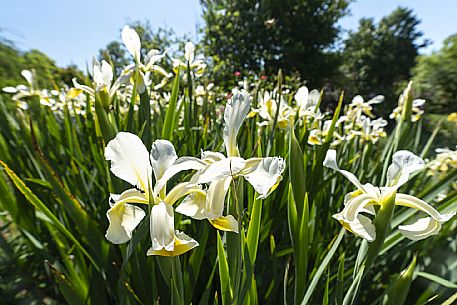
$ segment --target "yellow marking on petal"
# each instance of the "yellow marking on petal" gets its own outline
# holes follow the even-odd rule
[[[82,93],[83,90],[81,89],[72,88],[68,91],[67,96],[69,99],[73,99],[77,97],[80,93]]]
[[[209,220],[212,225],[217,229],[224,231],[231,231],[237,233],[238,233],[238,223],[233,216],[229,215],[227,216],[222,216],[213,220]]]

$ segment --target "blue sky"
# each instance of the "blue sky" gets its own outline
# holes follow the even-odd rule
[[[41,50],[57,61],[58,65],[63,66],[73,63],[84,69],[86,62],[109,42],[120,37],[120,30],[125,23],[136,20],[149,20],[153,27],[166,25],[174,29],[177,34],[188,33],[194,41],[199,39],[196,29],[198,23],[202,23],[201,16],[201,9],[198,0],[91,0],[70,1],[66,0],[15,0],[2,2],[0,14],[0,23],[1,35],[15,42],[18,47],[23,50],[34,48]],[[378,20],[399,6],[411,7],[422,22],[418,28],[424,32],[426,38],[431,39],[434,43],[423,52],[429,53],[440,48],[444,39],[448,36],[457,32],[457,0],[451,0],[358,0],[350,5],[351,15],[341,20],[341,25],[348,30],[355,30],[358,24],[358,20],[363,17],[372,17]]]

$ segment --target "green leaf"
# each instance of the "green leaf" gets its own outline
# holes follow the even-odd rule
[[[162,131],[162,139],[165,139],[171,141],[173,137],[174,130],[175,116],[177,102],[178,98],[179,88],[180,77],[179,72],[179,66],[173,83],[173,87],[170,100],[168,106],[166,114]]]
[[[444,287],[451,289],[457,289],[457,284],[448,280],[442,278],[436,275],[425,272],[417,271],[419,272],[415,272],[415,276],[416,275],[429,280],[438,284]]]
[[[341,230],[336,238],[327,254],[320,264],[310,284],[309,285],[305,295],[301,303],[303,305],[307,305],[319,281],[322,274],[327,267],[329,263],[336,251],[344,236],[345,229],[341,229]]]
[[[218,255],[219,275],[220,282],[221,288],[221,296],[223,305],[230,305],[231,303],[232,295],[230,282],[230,278],[227,260],[222,241],[219,232],[217,232],[217,251]]]
[[[52,224],[56,226],[59,231],[70,240],[71,240],[78,249],[84,254],[97,270],[101,269],[92,257],[73,235],[59,220],[43,203],[24,183],[1,159],[0,164],[18,189],[37,210],[41,212],[49,219]]]

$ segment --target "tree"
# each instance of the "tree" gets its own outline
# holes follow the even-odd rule
[[[345,76],[344,81],[345,89],[350,95],[359,94],[370,96],[381,94],[385,95],[390,109],[397,103],[397,87],[399,87],[411,78],[411,69],[414,65],[419,49],[429,44],[427,40],[419,41],[423,33],[417,29],[420,22],[410,9],[404,8],[398,8],[389,15],[381,19],[376,25],[372,18],[364,18],[360,20],[358,30],[349,34],[344,46],[342,71]]]
[[[413,69],[415,85],[418,95],[426,99],[430,111],[441,113],[448,113],[457,111],[457,34],[453,34],[444,41],[442,49],[430,55],[424,55],[419,57],[415,68]]]
[[[338,20],[346,14],[350,0],[320,0],[312,1],[290,0],[285,6],[282,1],[268,0],[200,0],[203,7],[203,18],[205,22],[203,43],[205,47],[205,54],[212,57],[214,77],[221,81],[238,71],[249,71],[259,74],[263,72],[271,75],[276,74],[280,67],[285,74],[299,73],[301,77],[310,81],[314,85],[321,85],[337,71],[338,63],[338,58],[333,51],[341,29],[337,24]]]

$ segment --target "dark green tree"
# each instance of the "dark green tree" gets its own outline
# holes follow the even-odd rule
[[[203,40],[206,55],[212,57],[213,73],[215,78],[222,81],[237,71],[249,71],[256,74],[265,73],[269,75],[276,74],[280,67],[285,74],[299,73],[303,79],[309,80],[313,85],[321,85],[336,73],[338,66],[338,58],[334,52],[341,28],[337,24],[339,19],[346,14],[350,0],[319,0],[311,1],[291,0],[286,2],[271,0],[201,0],[205,25],[203,29],[204,36]]]
[[[426,99],[428,110],[438,113],[447,113],[457,111],[457,34],[453,34],[444,41],[442,49],[429,55],[423,55],[419,57],[416,67],[413,70],[416,91],[418,95]]]
[[[428,40],[419,40],[424,35],[418,28],[420,21],[414,14],[412,10],[405,8],[398,8],[389,15],[383,18],[376,24],[372,18],[364,18],[360,20],[359,27],[356,32],[351,32],[344,45],[342,71],[344,76],[342,84],[350,95],[359,94],[370,96],[377,94],[384,94],[390,110],[397,102],[398,88],[411,78],[411,69],[414,65],[420,49],[428,44]]]

